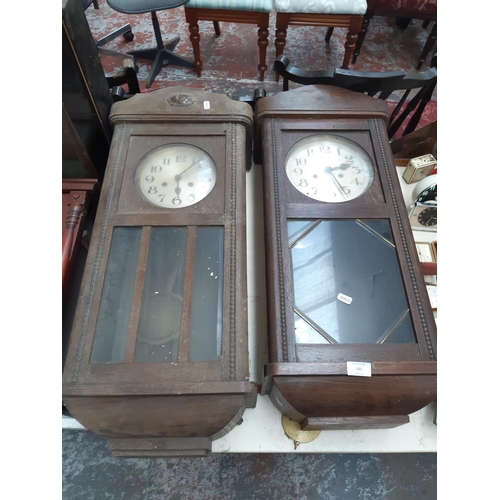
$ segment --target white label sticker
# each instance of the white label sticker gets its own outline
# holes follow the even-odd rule
[[[210,109],[210,101],[204,101],[203,103],[204,109]]]
[[[352,376],[356,376],[371,377],[371,363],[361,362],[347,362],[347,375]]]
[[[339,293],[337,297],[337,299],[349,305],[352,301],[352,298],[341,293]]]

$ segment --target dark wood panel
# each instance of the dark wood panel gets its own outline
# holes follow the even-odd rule
[[[148,437],[152,438],[170,437],[174,438],[191,437],[209,437],[221,431],[245,405],[245,395],[218,395],[174,396],[126,396],[92,397],[81,398],[77,397],[67,397],[64,402],[71,414],[78,415],[79,422],[85,427],[97,433],[110,437]]]
[[[353,430],[362,429],[384,429],[397,427],[410,422],[409,416],[404,415],[402,416],[351,417],[327,418],[306,418],[301,424],[301,430],[344,430],[349,429]]]
[[[327,418],[336,417],[345,417],[407,415],[419,410],[437,399],[436,375],[404,375],[361,377],[338,375],[334,376],[274,376],[273,382],[279,392],[289,405],[305,417]]]
[[[296,344],[297,360],[302,363],[326,363],[354,361],[365,362],[392,361],[421,361],[421,354],[418,345],[416,344],[386,344],[382,345],[358,344],[321,345],[311,344]]]

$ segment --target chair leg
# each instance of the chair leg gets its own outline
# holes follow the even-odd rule
[[[219,22],[217,21],[213,21],[213,22],[214,29],[216,36],[220,36],[220,29]]]
[[[276,58],[283,54],[284,49],[286,45],[286,40],[287,30],[289,22],[289,15],[285,13],[277,13],[276,18],[275,44],[276,54]],[[276,82],[278,82],[281,76],[276,72]]]
[[[122,59],[134,59],[131,55],[126,53],[122,53],[111,49],[107,49],[103,47],[103,46],[121,35],[125,36],[126,34],[133,39],[132,29],[130,24],[127,24],[115,30],[109,34],[99,39],[96,43],[98,53],[115,57]]]
[[[363,16],[351,16],[347,35],[345,45],[344,44],[345,50],[342,68],[348,70],[350,61],[354,51],[358,37],[358,35],[361,30],[363,23]]]
[[[167,41],[166,46],[162,39],[156,12],[154,10],[151,14],[154,32],[157,44],[157,48],[143,49],[127,52],[135,57],[153,61],[152,67],[148,76],[146,83],[146,88],[149,88],[158,74],[162,67],[171,64],[178,66],[189,68],[193,68],[194,64],[188,59],[173,53],[172,51],[180,40],[180,37],[176,36]]]
[[[360,53],[361,47],[364,41],[370,21],[374,14],[374,11],[367,11],[364,16],[363,23],[357,39],[356,46],[353,55],[352,63],[355,63]]]
[[[259,14],[258,19],[258,35],[259,57],[259,61],[258,68],[259,73],[260,81],[264,81],[264,76],[265,72],[268,68],[266,61],[266,53],[268,45],[269,29],[268,31],[269,20],[269,16],[266,12],[265,14]]]
[[[427,57],[434,46],[436,42],[437,38],[437,21],[433,27],[427,39],[418,63],[416,67],[417,70],[420,70]]]
[[[194,59],[194,66],[198,77],[201,77],[202,66],[200,44],[199,26],[196,17],[189,14],[188,16],[188,9],[185,9],[186,17],[189,25],[190,39],[192,44]]]
[[[325,42],[329,42],[333,33],[334,28],[332,27],[328,27],[325,36]]]

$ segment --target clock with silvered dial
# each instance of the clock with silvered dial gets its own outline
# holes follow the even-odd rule
[[[253,132],[253,113],[250,105],[229,99],[225,95],[181,87],[170,87],[147,94],[139,94],[114,104],[109,117],[113,136],[82,283],[63,375],[63,402],[68,411],[86,428],[108,438],[110,448],[115,455],[124,457],[205,456],[211,451],[212,441],[225,435],[241,420],[244,410],[257,404],[257,383],[250,380],[248,345],[246,238],[246,175]]]
[[[421,269],[387,132],[389,113],[383,100],[337,87],[324,85],[309,85],[260,99],[256,104],[256,136],[261,138],[261,149],[256,156],[261,159],[263,175],[269,363],[265,366],[262,390],[286,417],[300,424],[300,430],[395,427],[409,422],[409,415],[433,401],[436,396],[436,325]],[[370,365],[370,376],[357,376],[349,369],[352,362]]]
[[[353,141],[343,137],[331,134],[325,135],[321,134],[307,137],[295,143],[289,151],[285,160],[287,177],[294,187],[303,194],[315,200],[335,203],[349,201],[358,197],[368,190],[373,181],[374,173],[373,163],[367,152]]]
[[[158,206],[169,208],[180,208],[192,205],[205,198],[214,188],[216,180],[216,167],[212,158],[203,150],[195,146],[186,144],[171,144],[156,148],[148,153],[140,160],[135,173],[135,185],[141,195],[148,201]]]

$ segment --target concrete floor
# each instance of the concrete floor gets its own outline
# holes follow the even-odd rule
[[[63,465],[62,472],[62,500],[69,500],[206,500],[210,499],[237,500],[327,500],[331,499],[352,500],[407,500],[411,499],[430,500],[437,498],[437,457],[436,453],[406,454],[212,454],[208,458],[158,459],[130,459],[114,458],[108,449],[105,439],[86,430],[62,430]]]

